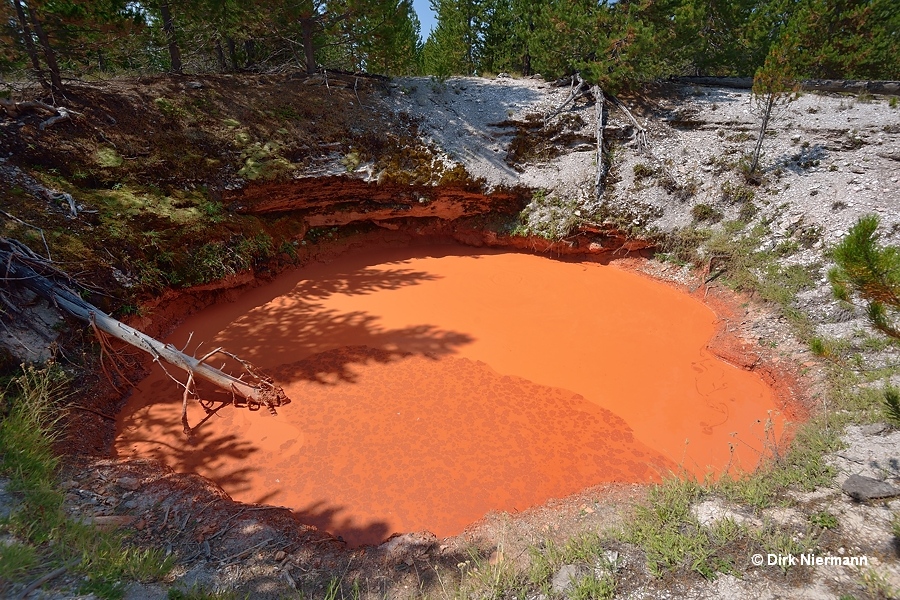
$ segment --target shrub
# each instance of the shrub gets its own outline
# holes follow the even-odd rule
[[[706,222],[715,223],[719,221],[723,218],[723,213],[719,210],[707,204],[702,203],[694,206],[691,212],[693,219],[697,222]]]
[[[834,248],[832,255],[837,265],[828,274],[835,295],[838,299],[849,302],[854,295],[865,301],[868,319],[875,328],[891,337],[900,339],[900,331],[895,320],[900,308],[900,250],[896,247],[881,247],[878,242],[879,216],[868,215],[860,218],[840,244]]]

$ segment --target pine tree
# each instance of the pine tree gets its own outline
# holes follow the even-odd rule
[[[748,171],[748,179],[755,180],[759,165],[759,161],[766,131],[777,106],[781,103],[786,102],[790,93],[796,90],[798,86],[795,68],[789,48],[789,43],[783,42],[772,47],[764,63],[755,73],[752,91],[756,107],[760,113],[760,128]]]
[[[425,72],[444,77],[455,74],[473,75],[479,67],[483,48],[482,44],[484,24],[483,15],[484,4],[479,0],[431,0],[432,9],[437,16],[437,24],[423,46],[423,60]]]
[[[536,56],[544,50],[538,47],[539,29],[542,25],[542,15],[550,0],[491,0],[485,4],[484,13],[485,24],[483,32],[483,46],[481,58],[481,70],[493,72],[511,71],[527,76],[536,73]]]
[[[413,74],[418,68],[419,40],[419,22],[410,0],[370,0],[365,3],[359,3],[341,24],[341,47],[344,59],[342,67],[350,70],[384,74]]]
[[[796,68],[804,77],[850,79],[900,79],[900,13],[895,0],[804,0],[797,8],[785,30],[784,36],[789,44]]]
[[[835,296],[842,301],[850,301],[854,295],[865,301],[868,319],[873,326],[891,337],[900,338],[900,325],[897,320],[900,315],[900,248],[890,246],[882,247],[878,241],[880,237],[878,233],[879,219],[877,215],[869,215],[860,218],[831,254],[837,265],[828,274]]]

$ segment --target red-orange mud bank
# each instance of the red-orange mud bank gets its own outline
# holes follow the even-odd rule
[[[211,307],[186,321],[168,340],[181,348],[190,332],[207,347],[218,344],[266,369],[294,400],[276,416],[225,406],[200,426],[191,445],[180,430],[180,392],[161,371],[146,378],[119,416],[118,455],[156,458],[183,472],[194,471],[218,482],[235,500],[290,506],[305,521],[344,537],[351,544],[378,543],[394,532],[429,530],[440,536],[455,535],[492,508],[513,512],[605,482],[650,482],[682,468],[699,477],[729,469],[754,469],[769,443],[781,435],[784,421],[772,390],[759,375],[720,360],[706,348],[717,332],[716,315],[698,300],[671,287],[620,268],[593,263],[561,262],[531,255],[448,246],[369,250],[289,273],[231,303]],[[194,405],[189,418],[196,425],[206,414]]]

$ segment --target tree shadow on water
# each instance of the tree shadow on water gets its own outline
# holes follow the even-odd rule
[[[381,325],[379,316],[362,311],[343,311],[328,307],[322,301],[333,295],[356,295],[396,289],[437,279],[437,275],[406,269],[383,270],[367,267],[351,271],[344,271],[327,278],[313,278],[299,282],[281,301],[272,301],[262,309],[251,311],[230,325],[218,336],[216,343],[273,374],[277,372],[277,381],[282,384],[305,380],[322,383],[355,382],[355,377],[348,365],[368,361],[387,362],[415,354],[435,358],[455,352],[458,347],[474,340],[470,334],[443,330],[434,325],[426,324],[390,329]],[[297,358],[306,359],[331,352],[316,367],[311,364],[297,365]],[[298,371],[291,373],[290,366],[298,366]]]
[[[252,456],[260,451],[253,442],[233,434],[217,434],[214,428],[194,425],[190,438],[181,432],[181,424],[172,420],[170,412],[149,412],[141,416],[138,433],[126,433],[128,445],[144,444],[140,457],[157,460],[182,473],[204,473],[214,470],[216,474],[211,476],[219,485],[233,493],[250,489],[250,475],[255,469]],[[221,403],[209,417],[215,419],[215,413],[225,410],[235,410],[227,403]],[[242,465],[236,468],[224,469],[221,465]]]
[[[440,276],[426,272],[403,268],[380,269],[369,266],[364,266],[355,270],[339,272],[326,278],[312,278],[299,281],[286,296],[293,298],[308,300],[324,299],[335,294],[348,295],[361,295],[386,290],[393,290],[427,281],[438,280]]]
[[[340,515],[346,510],[341,506],[332,506],[320,500],[304,508],[293,511],[294,517],[303,524],[314,526],[320,530],[329,532],[337,538],[347,543],[348,547],[355,548],[364,545],[379,545],[392,534],[386,522],[378,521],[362,524],[348,517]]]

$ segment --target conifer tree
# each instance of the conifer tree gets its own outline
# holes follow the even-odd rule
[[[835,295],[839,300],[850,301],[854,295],[865,301],[868,319],[873,326],[891,337],[900,338],[900,257],[900,248],[890,246],[884,247],[879,244],[879,219],[877,215],[869,215],[860,218],[840,244],[834,248],[832,255],[837,265],[828,274]]]
[[[483,16],[484,3],[480,0],[431,0],[431,6],[437,17],[437,24],[423,46],[423,64],[426,72],[443,77],[455,74],[471,75],[479,69],[482,52],[482,37],[484,25]]]
[[[757,71],[754,77],[752,92],[755,104],[760,114],[760,127],[758,133],[757,142],[752,155],[748,173],[749,179],[754,180],[759,167],[759,161],[766,131],[777,106],[781,103],[787,101],[789,93],[797,89],[797,76],[787,44],[778,44],[771,49],[763,65]]]

